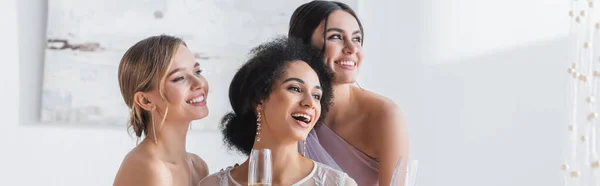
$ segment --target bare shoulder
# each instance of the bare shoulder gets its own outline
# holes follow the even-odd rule
[[[404,116],[399,106],[392,100],[388,98],[373,92],[367,91],[362,91],[361,97],[361,101],[367,110],[371,123],[381,123],[383,128],[392,127],[394,126],[385,126],[388,125],[396,125],[404,121]]]
[[[408,145],[408,136],[405,116],[400,108],[393,100],[372,92],[366,91],[362,91],[364,92],[361,97],[361,101],[366,109],[368,126],[373,129],[368,131],[372,134],[369,136],[380,136],[375,139],[375,144],[382,145],[376,149],[389,149],[395,146],[401,146],[401,154],[406,156]],[[380,156],[381,156],[381,153],[376,153]]]
[[[207,165],[205,161],[200,157],[196,154],[192,153],[187,153],[189,158],[191,159],[194,170],[198,175],[200,180],[207,176],[208,176],[209,170]]]
[[[395,166],[400,157],[408,157],[409,153],[409,141],[407,128],[405,118],[400,108],[391,100],[380,95],[366,91],[363,102],[368,111],[367,122],[373,129],[369,132],[371,136],[376,136],[371,142],[378,158],[379,164],[379,181],[380,185],[389,185]]]
[[[145,152],[134,149],[125,157],[119,169],[114,181],[113,186],[148,186],[171,185],[172,177],[168,168],[158,159]]]

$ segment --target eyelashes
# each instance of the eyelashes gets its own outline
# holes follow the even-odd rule
[[[301,92],[300,88],[295,86],[291,86],[286,89],[296,92]]]
[[[313,94],[313,98],[315,98],[315,99],[320,101],[321,99],[321,95],[317,94]]]
[[[176,79],[170,80],[175,83],[177,82],[181,82],[179,81],[185,80],[185,76],[179,76],[175,78]],[[203,70],[201,69],[197,70],[194,73],[195,76],[200,77],[202,74]]]
[[[302,92],[302,89],[296,86],[290,86],[286,89],[291,91],[293,92],[300,93]],[[312,95],[313,98],[317,100],[321,100],[321,95],[317,93],[316,93]]]
[[[203,70],[204,69],[200,69],[196,71],[195,70],[195,75],[199,76],[200,75],[202,74]]]
[[[342,36],[339,34],[334,34],[330,36],[326,39],[331,40],[342,40]],[[362,38],[359,36],[355,36],[357,37],[353,37],[352,40],[355,42],[360,42],[358,43],[362,42]]]

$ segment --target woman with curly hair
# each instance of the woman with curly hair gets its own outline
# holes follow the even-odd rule
[[[261,45],[253,50],[253,57],[238,70],[230,84],[229,97],[233,111],[225,116],[222,122],[222,130],[225,140],[228,144],[246,155],[250,155],[252,149],[270,149],[272,153],[272,185],[356,185],[355,181],[342,172],[333,169],[303,156],[298,150],[298,141],[303,141],[311,130],[327,111],[332,98],[331,76],[325,67],[319,54],[307,45],[302,45],[300,41],[280,38],[274,41]],[[205,186],[248,185],[249,159],[238,166],[231,167],[209,176],[199,184]]]

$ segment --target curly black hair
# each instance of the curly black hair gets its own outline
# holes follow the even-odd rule
[[[321,107],[321,117],[318,119],[317,124],[321,122],[328,111],[333,99],[333,91],[331,83],[333,77],[331,71],[326,67],[320,52],[309,45],[304,44],[300,39],[291,39],[284,36],[279,36],[268,42],[264,43],[250,51],[251,58],[237,71],[232,80],[229,89],[229,96],[230,102],[233,112],[228,113],[222,118],[220,128],[224,137],[224,142],[228,144],[230,148],[234,148],[248,156],[254,144],[257,130],[256,120],[257,120],[256,106],[270,95],[274,82],[281,77],[290,63],[299,60],[306,62],[318,75],[321,85],[323,93],[320,101]]]

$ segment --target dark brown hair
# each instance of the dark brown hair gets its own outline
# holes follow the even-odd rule
[[[328,19],[329,15],[335,11],[339,10],[344,11],[350,14],[355,18],[358,23],[362,35],[361,46],[364,40],[364,32],[363,27],[355,12],[346,4],[341,2],[331,1],[326,1],[316,0],[303,4],[296,9],[292,15],[290,19],[289,26],[288,37],[293,37],[301,39],[305,44],[311,44],[312,36],[314,32],[323,20],[325,20],[325,29],[327,27]],[[325,38],[325,30],[324,28],[323,37]],[[325,48],[323,45],[323,51]]]

